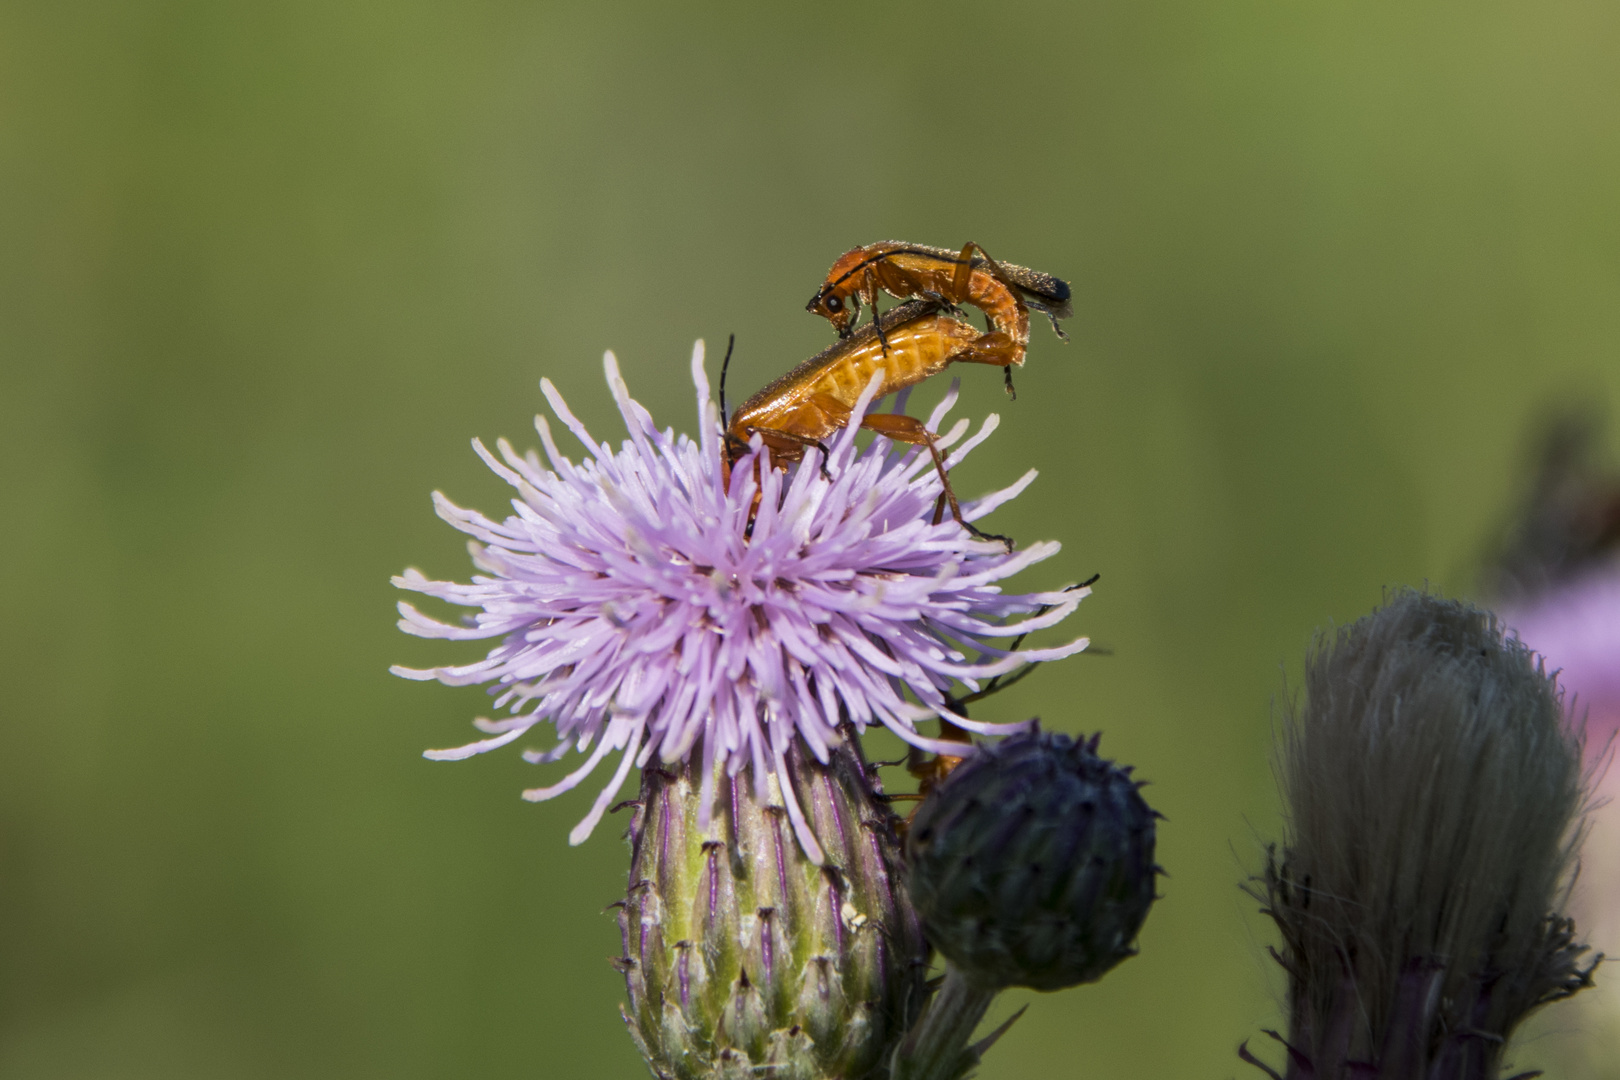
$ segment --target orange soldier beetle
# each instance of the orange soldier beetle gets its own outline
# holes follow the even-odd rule
[[[851,250],[834,263],[823,284],[807,305],[807,310],[830,320],[842,338],[849,335],[863,301],[875,309],[879,289],[901,299],[927,297],[953,304],[967,303],[984,310],[990,329],[977,342],[983,351],[1001,356],[1007,392],[1014,396],[1010,368],[1022,365],[1029,340],[1029,308],[1046,313],[1059,337],[1066,340],[1057,320],[1072,316],[1071,293],[1066,281],[1013,264],[997,262],[978,244],[969,240],[958,253],[949,249],[886,241]]]
[[[875,372],[884,371],[877,399],[921,382],[956,361],[1002,366],[1001,354],[979,349],[980,333],[973,325],[944,313],[948,306],[933,300],[916,300],[890,310],[877,320],[795,367],[745,401],[728,419],[724,419],[724,363],[721,388],[725,448],[722,459],[728,485],[731,465],[748,452],[750,438],[757,433],[777,462],[799,461],[812,446],[821,452],[824,473],[829,452],[823,441],[850,422],[853,409]],[[975,536],[1002,541],[1012,551],[1011,538],[985,533],[964,520],[933,433],[919,419],[903,414],[867,413],[859,425],[891,440],[927,447],[942,484],[941,501],[934,516],[937,525],[947,504],[954,519]]]

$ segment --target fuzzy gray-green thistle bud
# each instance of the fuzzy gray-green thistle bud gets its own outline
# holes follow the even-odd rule
[[[1097,739],[1075,741],[1062,734],[1034,731],[982,749],[956,769],[922,805],[908,831],[907,851],[912,897],[931,941],[968,982],[985,990],[1018,985],[1048,991],[1095,980],[1135,951],[1133,943],[1155,897],[1156,814],[1146,805],[1128,771],[1096,756]]]
[[[906,896],[891,812],[873,797],[872,782],[851,731],[824,766],[810,760],[796,744],[787,756],[786,777],[826,855],[822,866],[810,861],[797,841],[774,774],[768,801],[756,802],[747,769],[734,778],[719,773],[710,828],[698,828],[702,755],[695,753],[672,771],[646,769],[630,832],[633,853],[628,895],[620,911],[625,954],[617,963],[625,973],[630,1000],[624,1019],[655,1076],[672,1080],[753,1080],[762,1075],[785,1080],[859,1080],[879,1072],[923,999],[927,947]]]
[[[1593,966],[1582,966],[1572,924],[1560,912],[1579,840],[1584,797],[1579,738],[1566,725],[1556,684],[1518,641],[1504,638],[1491,615],[1465,604],[1404,590],[1377,612],[1318,642],[1306,666],[1304,707],[1290,713],[1279,753],[1289,838],[1255,890],[1283,935],[1281,961],[1289,976],[1288,1078],[1356,1076],[1376,1080],[1493,1080],[1500,1074],[1506,1040],[1529,1011],[1588,986]]]

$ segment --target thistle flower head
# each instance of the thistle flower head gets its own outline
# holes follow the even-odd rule
[[[697,440],[655,427],[649,412],[631,398],[610,352],[605,357],[606,378],[630,434],[618,450],[592,437],[547,379],[540,384],[552,410],[590,454],[577,464],[561,452],[544,417],[536,421],[549,466],[498,441],[499,458],[475,440],[474,450],[519,493],[501,522],[434,496],[440,516],[469,536],[477,575],[467,584],[429,580],[414,569],[394,579],[395,585],[476,610],[464,625],[441,622],[402,602],[400,628],[421,637],[497,640],[485,659],[464,665],[392,670],[401,676],[455,685],[488,684],[504,717],[474,721],[488,738],[426,756],[438,760],[461,759],[512,742],[543,721],[552,722],[561,741],[552,749],[524,753],[530,762],[556,762],[573,748],[590,756],[559,782],[523,793],[529,800],[544,800],[577,786],[608,754],[619,754],[618,768],[570,839],[579,844],[596,824],[634,766],[702,755],[700,829],[708,826],[717,767],[734,777],[747,765],[761,802],[795,739],[825,763],[846,717],[859,731],[876,722],[923,749],[946,749],[918,732],[917,721],[940,714],[975,732],[998,733],[1022,727],[979,724],[951,713],[947,692],[1031,662],[1067,656],[1086,647],[1086,638],[1056,648],[1009,651],[989,643],[1061,622],[1089,589],[1005,596],[997,583],[1059,550],[1051,541],[1010,553],[934,516],[940,485],[926,452],[877,440],[858,450],[853,423],[832,440],[824,470],[816,452],[797,468],[778,470],[758,443],[722,483],[719,415],[709,398],[701,341],[691,360],[701,429]],[[813,861],[821,861],[820,848],[790,785],[779,785],[798,838]],[[974,520],[1017,495],[1034,478],[1033,469],[1013,485],[962,508]],[[993,415],[949,459],[956,464],[995,429]],[[956,399],[954,387],[928,423],[934,430]],[[963,439],[965,420],[939,438],[943,448]],[[875,378],[853,412],[863,416],[878,387]]]
[[[1268,867],[1260,894],[1285,939],[1281,960],[1290,976],[1290,1076],[1367,1075],[1391,1080],[1440,1076],[1485,1080],[1496,1077],[1506,1039],[1530,1010],[1587,986],[1591,969],[1577,963],[1583,951],[1561,911],[1580,837],[1584,792],[1579,740],[1564,722],[1558,688],[1529,650],[1504,635],[1489,612],[1406,590],[1375,613],[1320,641],[1307,663],[1304,705],[1289,718],[1279,756],[1289,833],[1285,851]]]

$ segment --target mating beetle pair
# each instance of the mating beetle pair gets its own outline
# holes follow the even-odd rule
[[[727,469],[747,452],[756,433],[778,461],[800,460],[811,446],[828,456],[823,440],[848,424],[860,395],[878,369],[884,371],[878,397],[915,385],[957,361],[1003,367],[1007,390],[1012,393],[1011,368],[1023,364],[1029,336],[1029,310],[1046,313],[1061,338],[1057,319],[1072,315],[1069,284],[1054,277],[994,259],[973,241],[956,251],[890,241],[853,249],[838,259],[806,308],[831,320],[841,340],[761,389],[726,420],[724,461]],[[893,440],[927,446],[943,487],[936,523],[947,503],[954,519],[976,535],[987,536],[964,521],[933,435],[919,419],[904,414],[866,414],[860,425]],[[984,312],[990,329],[982,333],[962,318],[958,304],[974,305]],[[880,315],[876,306],[880,291],[909,302]],[[859,330],[853,330],[862,302],[873,308],[873,321]],[[724,368],[720,392],[724,411]]]

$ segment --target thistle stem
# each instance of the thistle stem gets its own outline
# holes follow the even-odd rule
[[[999,991],[979,989],[970,984],[953,965],[947,964],[943,984],[896,1050],[891,1072],[892,1080],[957,1080],[979,1061],[979,1049],[968,1045],[975,1029]]]

